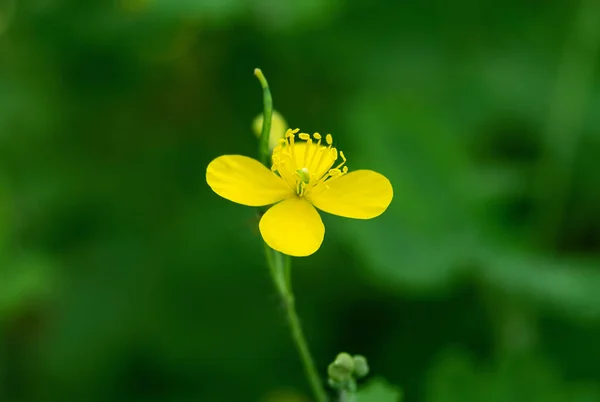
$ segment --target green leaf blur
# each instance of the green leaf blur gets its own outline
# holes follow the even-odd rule
[[[357,402],[401,402],[401,392],[383,380],[379,379],[375,379],[370,381],[367,385],[356,394],[354,400]]]

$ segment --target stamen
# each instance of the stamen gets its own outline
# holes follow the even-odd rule
[[[299,129],[294,130],[296,131],[292,131],[290,136],[288,136],[289,147],[291,151],[291,155],[293,163],[296,161],[294,149],[295,132],[299,131]]]
[[[289,128],[286,132],[284,137],[286,140],[295,133],[294,130],[290,129]]]
[[[343,161],[336,167],[331,169],[316,182],[311,185],[311,188],[318,187],[316,186],[323,185],[327,189],[329,188],[328,184],[335,179],[344,175],[348,172],[348,167],[344,166],[340,169],[345,162],[345,157]]]
[[[339,165],[333,168],[333,169],[340,170],[340,167],[341,169],[343,165],[344,167],[345,161],[342,161]]]
[[[318,187],[322,189],[328,189],[330,181],[342,176],[348,172],[348,168],[345,164],[346,160],[344,153],[333,146],[333,139],[330,133],[325,136],[326,146],[322,146],[323,135],[316,133],[312,135],[305,133],[299,133],[299,129],[288,129],[284,137],[273,150],[271,171],[280,176],[298,196],[302,197],[308,192]],[[295,142],[297,138],[305,142],[303,162],[296,159]],[[342,160],[338,166],[332,167],[339,156]]]
[[[342,159],[342,161],[339,165],[332,169],[337,170],[338,170],[346,163],[346,159],[342,151],[340,151],[340,155]],[[334,147],[333,149],[335,149]]]
[[[322,151],[320,147],[318,150],[321,154],[316,165],[315,171],[319,173],[320,173],[319,169],[321,166],[323,162],[324,157],[327,155],[334,156],[329,153],[330,149],[332,149],[332,138],[331,134],[327,134],[326,139],[328,146],[323,150]],[[333,160],[329,166],[330,166],[334,163],[337,158],[337,153],[333,159]],[[325,175],[325,173],[322,174]]]
[[[320,152],[321,136],[319,133],[314,133],[313,135],[316,140],[317,138],[317,141],[314,152],[312,152],[310,162],[304,164],[312,171],[318,171],[318,165],[314,170],[312,166],[317,154]]]
[[[307,163],[309,154],[312,150],[311,145],[312,147],[312,140],[309,134],[305,133],[300,133],[302,134],[299,134],[300,139],[306,141],[306,145],[304,155],[303,165],[304,167],[308,167],[309,166]]]
[[[321,177],[318,181],[313,184],[311,188],[317,187],[318,186],[324,183],[331,177],[330,172],[327,172],[326,174]]]

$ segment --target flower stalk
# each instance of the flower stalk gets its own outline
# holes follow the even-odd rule
[[[291,274],[291,257],[278,251],[274,250],[265,243],[265,253],[272,280],[284,306],[292,337],[303,365],[306,376],[317,402],[327,402],[327,397],[303,332],[299,318],[295,308],[295,300],[292,289]],[[273,110],[273,103],[268,83],[261,70],[256,68],[253,73],[259,80],[263,90],[263,120],[262,131],[259,141],[259,160],[269,169],[271,164],[271,153],[269,147],[269,140]]]
[[[339,402],[352,402],[354,399],[354,394],[353,394],[346,390],[341,390],[339,393]]]
[[[269,149],[269,138],[271,130],[272,117],[273,113],[273,107],[272,96],[266,79],[263,74],[261,69],[255,67],[254,74],[258,79],[263,90],[263,117],[262,132],[259,141],[259,161],[268,168],[270,168],[270,157],[271,153]]]

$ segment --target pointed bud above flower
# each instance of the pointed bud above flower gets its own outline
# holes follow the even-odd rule
[[[280,139],[284,138],[286,131],[288,127],[286,122],[282,115],[275,110],[273,110],[271,124],[271,128],[269,138],[269,149],[272,151],[278,144]],[[263,121],[264,117],[262,113],[261,113],[254,119],[252,125],[252,129],[255,135],[259,138],[261,137]]]

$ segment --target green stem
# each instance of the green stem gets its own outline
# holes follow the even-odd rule
[[[272,98],[268,84],[268,83],[262,72],[259,68],[255,68],[254,74],[259,80],[263,90],[263,122],[261,135],[259,141],[259,158],[262,163],[270,169],[270,165],[269,138],[271,129],[271,125],[273,109],[273,105]]]
[[[291,257],[283,254],[271,249],[265,243],[265,250],[273,282],[283,302],[292,336],[294,342],[304,367],[305,374],[308,380],[313,393],[318,402],[327,402],[327,397],[322,385],[320,377],[317,370],[301,326],[300,320],[295,308],[295,299],[291,287],[291,279],[289,273],[291,262]]]
[[[327,397],[303,332],[295,307],[295,301],[292,289],[291,274],[291,257],[271,249],[265,242],[265,254],[273,282],[283,302],[292,336],[304,368],[305,373],[317,402],[327,402]],[[263,98],[264,104],[262,133],[259,142],[259,159],[268,169],[270,166],[269,140],[273,108],[272,98],[267,81],[261,70],[257,68],[253,72],[259,80],[263,89]]]
[[[354,399],[353,394],[349,391],[344,389],[339,391],[339,402],[352,402]]]
[[[294,300],[293,295],[289,294],[289,300],[286,304],[287,317],[295,344],[304,366],[305,374],[308,379],[314,395],[318,402],[327,402],[327,397],[323,388],[320,377],[318,373],[306,340],[304,336],[298,316],[295,309]]]
[[[314,395],[318,402],[327,402],[327,397],[322,385],[321,380],[317,371],[305,338],[304,337],[300,323],[292,300],[292,304],[287,306],[288,320],[297,349],[303,362],[305,373],[308,379]]]

